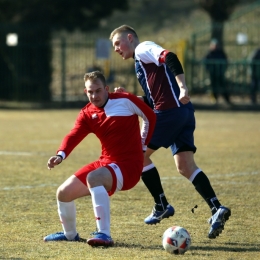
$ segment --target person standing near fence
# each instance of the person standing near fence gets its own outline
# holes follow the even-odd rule
[[[92,246],[113,246],[113,241],[110,234],[110,201],[109,196],[118,191],[128,190],[132,188],[139,182],[143,166],[143,153],[152,135],[156,119],[155,115],[151,108],[134,95],[127,93],[109,93],[105,78],[102,73],[98,71],[86,73],[84,77],[85,85],[85,92],[88,97],[90,102],[81,110],[71,131],[64,138],[55,156],[50,157],[47,163],[48,169],[51,169],[58,165],[69,156],[72,151],[88,134],[93,133],[98,137],[101,143],[102,149],[101,155],[98,160],[84,166],[73,175],[66,180],[57,190],[57,198],[58,212],[63,231],[51,234],[44,237],[44,241],[48,242],[53,241],[79,241],[79,236],[76,229],[76,209],[74,201],[75,199],[86,196],[91,196],[97,229],[92,238],[87,239],[87,243]],[[139,117],[143,118],[143,126],[140,132]]]
[[[259,89],[260,83],[260,48],[257,48],[252,54],[250,58],[249,57],[251,72],[251,85],[250,96],[251,102],[253,105],[257,104],[257,94]]]
[[[219,96],[223,96],[223,97],[226,102],[226,103],[231,104],[230,100],[230,96],[228,90],[226,82],[225,73],[228,66],[228,59],[226,54],[223,49],[219,45],[218,40],[214,39],[212,39],[210,43],[209,50],[205,57],[204,56],[205,67],[207,71],[209,74],[211,87],[212,89],[212,94],[216,103],[218,102]]]
[[[162,147],[171,149],[178,172],[188,179],[206,202],[210,208],[212,213],[210,220],[210,229],[208,235],[209,238],[216,238],[222,231],[226,222],[231,214],[231,210],[221,205],[206,175],[196,164],[194,160],[194,154],[196,151],[193,134],[195,130],[195,122],[194,109],[189,97],[182,66],[179,61],[177,56],[172,52],[167,50],[151,41],[145,41],[140,43],[136,31],[131,27],[127,25],[122,25],[111,32],[110,37],[115,51],[125,60],[134,58],[136,75],[146,96],[138,97],[151,106],[156,114],[156,126],[152,138],[144,155],[144,166],[142,175],[142,179],[154,199],[155,204],[151,214],[144,220],[146,224],[154,224],[159,223],[162,219],[174,215],[174,208],[168,202],[165,196],[158,172],[150,157],[155,152]],[[126,91],[123,89],[116,89],[116,91]]]

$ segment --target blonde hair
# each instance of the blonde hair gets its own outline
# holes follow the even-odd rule
[[[109,38],[111,41],[115,35],[115,34],[120,33],[120,34],[124,33],[128,33],[132,34],[135,38],[138,38],[136,31],[134,30],[135,29],[127,25],[122,25],[112,31]]]

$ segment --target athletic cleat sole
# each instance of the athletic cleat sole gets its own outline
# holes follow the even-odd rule
[[[167,219],[173,216],[175,214],[171,214],[173,215],[170,215],[159,220],[155,221],[152,223],[147,223],[145,224],[152,225],[160,224],[161,220],[166,219]]]
[[[87,241],[88,244],[93,247],[103,246],[106,247],[110,247],[114,245],[114,243],[111,237],[106,235],[106,234],[98,232],[92,232],[93,238],[89,238]]]
[[[105,241],[97,239],[91,238],[93,239],[88,239],[87,242],[90,246],[95,247],[102,246],[106,247],[110,247],[114,245],[114,243],[110,241]]]

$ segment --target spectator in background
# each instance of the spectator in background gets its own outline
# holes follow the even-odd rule
[[[252,104],[256,104],[257,102],[257,93],[260,83],[260,47],[253,52],[250,58],[251,77],[251,87],[250,96]]]
[[[209,74],[211,83],[212,91],[213,96],[216,102],[217,102],[220,95],[222,95],[225,100],[228,104],[231,104],[230,100],[230,96],[227,89],[225,77],[225,73],[227,68],[228,62],[227,56],[223,49],[220,47],[218,42],[216,39],[212,39],[210,43],[209,50],[204,59],[206,69]]]

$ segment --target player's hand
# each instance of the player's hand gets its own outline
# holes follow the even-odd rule
[[[186,88],[180,88],[180,92],[179,101],[183,104],[187,104],[190,100],[190,96],[188,94],[188,89]]]
[[[127,92],[125,89],[126,88],[120,87],[116,87],[115,89],[114,87],[114,92],[120,93]]]
[[[47,165],[48,169],[50,170],[56,166],[57,165],[61,163],[62,162],[62,158],[59,156],[53,156],[48,160]]]

